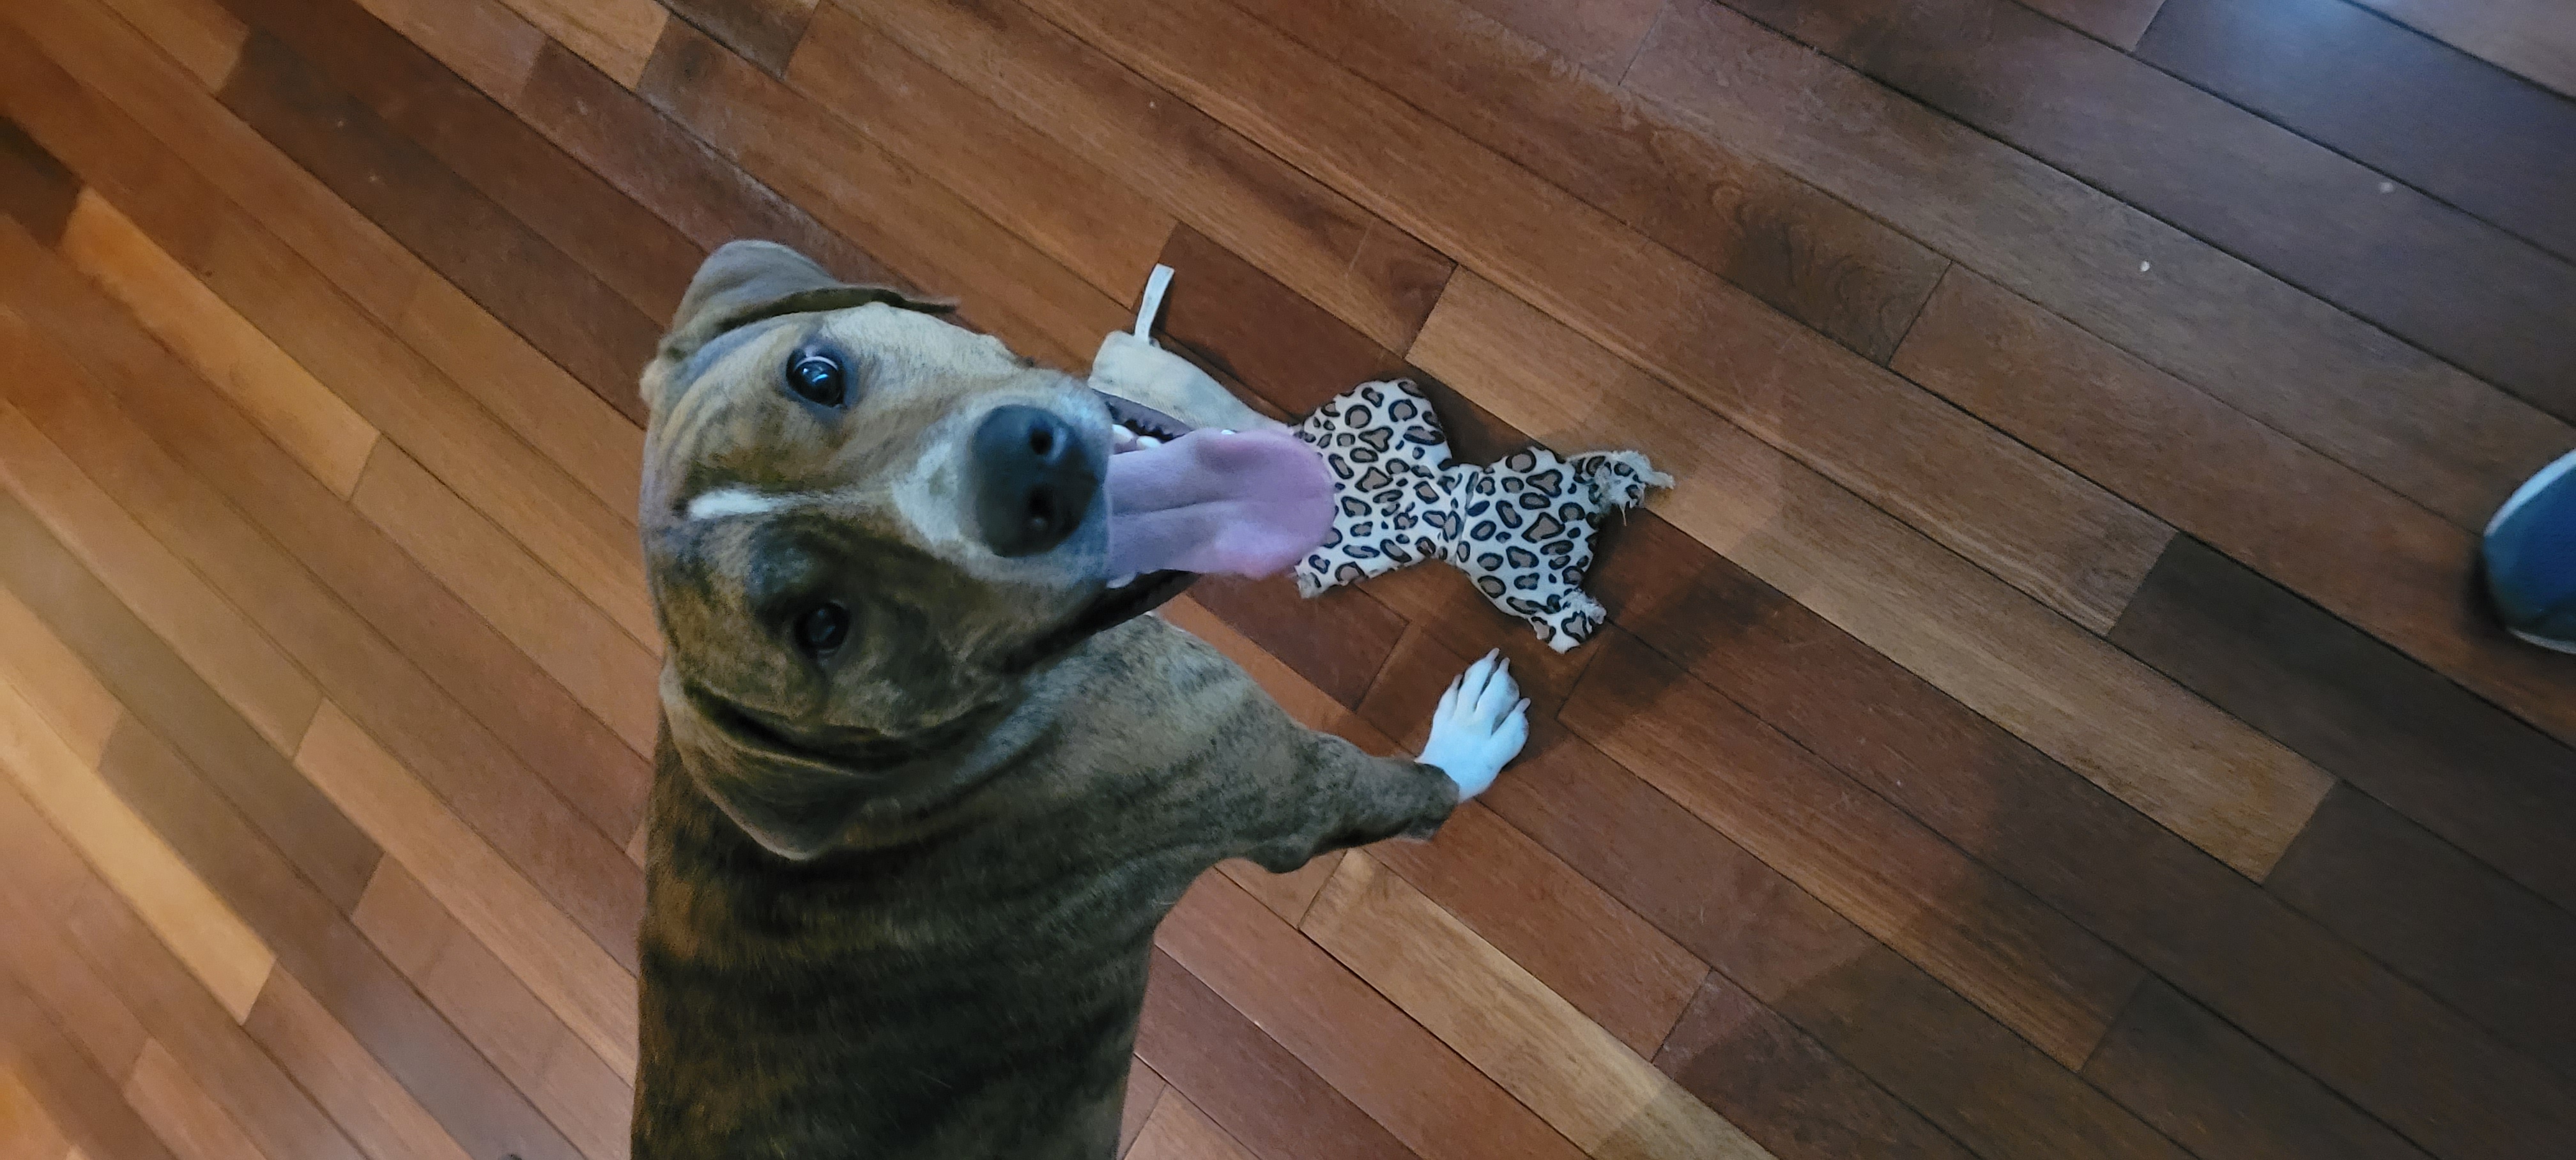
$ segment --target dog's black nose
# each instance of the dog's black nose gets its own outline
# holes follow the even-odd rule
[[[988,547],[1001,556],[1028,556],[1057,547],[1079,527],[1100,484],[1100,469],[1066,423],[1044,409],[1023,405],[998,407],[979,425],[971,441],[979,523]]]

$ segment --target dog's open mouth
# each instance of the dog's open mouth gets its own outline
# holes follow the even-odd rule
[[[1171,570],[1259,577],[1276,574],[1300,560],[1324,538],[1332,521],[1332,485],[1320,455],[1297,437],[1280,430],[1245,432],[1195,430],[1162,412],[1100,393],[1115,422],[1104,487],[1109,510],[1106,576],[1113,589],[1133,578]]]

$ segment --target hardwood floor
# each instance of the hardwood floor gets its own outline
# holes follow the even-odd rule
[[[1366,848],[1281,876],[1229,863],[1185,896],[1159,934],[1121,1143],[1131,1157],[2488,1158],[2561,1156],[2576,1122],[2576,662],[2509,641],[2475,595],[2475,531],[2518,481],[2576,440],[2576,11],[2530,0],[1580,0],[20,0],[0,11],[0,1146],[8,1160],[622,1160],[634,1067],[634,940],[660,649],[632,538],[643,411],[633,381],[697,260],[737,235],[785,240],[845,275],[956,299],[967,322],[1069,370],[1130,316],[1151,264],[1179,269],[1162,337],[1268,413],[1295,417],[1360,380],[1404,374],[1426,384],[1470,459],[1524,445],[1644,448],[1678,483],[1609,532],[1593,578],[1613,624],[1573,654],[1549,654],[1447,569],[1415,568],[1305,602],[1284,582],[1205,581],[1163,613],[1235,658],[1300,720],[1383,753],[1418,746],[1440,685],[1486,648],[1508,652],[1534,703],[1529,752],[1432,842]]]

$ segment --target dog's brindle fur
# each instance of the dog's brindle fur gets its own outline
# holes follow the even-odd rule
[[[842,286],[790,250],[737,242],[708,259],[642,383],[652,413],[640,518],[652,591],[668,644],[642,940],[641,1060],[633,1125],[635,1157],[1107,1157],[1112,1153],[1154,928],[1197,875],[1233,855],[1285,872],[1323,851],[1436,828],[1456,804],[1457,786],[1436,767],[1376,756],[1296,724],[1232,662],[1102,586],[1099,518],[1059,550],[1019,560],[994,557],[973,534],[964,436],[996,405],[1045,405],[1105,447],[1107,412],[1083,385],[936,317],[939,308],[884,289]],[[845,360],[850,401],[838,409],[809,404],[782,385],[790,354],[820,348]],[[849,608],[848,642],[819,659],[796,647],[796,618],[826,599]],[[731,490],[746,500],[692,515],[696,497]]]

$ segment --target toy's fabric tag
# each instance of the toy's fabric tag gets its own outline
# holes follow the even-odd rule
[[[1551,648],[1562,653],[1588,638],[1604,620],[1604,610],[1580,587],[1591,566],[1597,518],[1641,502],[1647,488],[1671,485],[1635,452],[1586,453],[1563,459],[1544,447],[1530,447],[1489,466],[1453,465],[1445,435],[1427,398],[1409,381],[1365,383],[1325,404],[1294,430],[1322,454],[1333,485],[1333,523],[1323,542],[1294,568],[1301,593],[1307,596],[1429,559],[1447,560],[1464,571],[1497,608],[1527,621]]]

